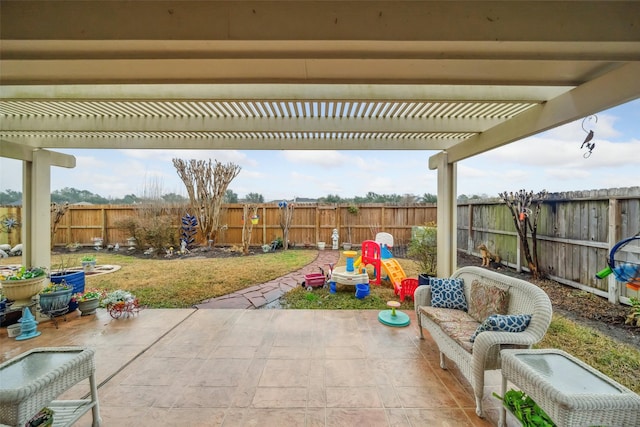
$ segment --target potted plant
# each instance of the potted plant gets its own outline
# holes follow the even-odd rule
[[[412,259],[418,262],[421,272],[418,276],[419,285],[429,285],[429,277],[437,275],[437,229],[434,223],[428,223],[421,227],[416,227],[412,232],[412,237],[409,243],[407,255]]]
[[[3,293],[7,299],[12,300],[15,307],[25,306],[31,304],[31,298],[36,295],[43,288],[46,277],[46,271],[42,268],[26,268],[23,266],[6,274],[0,276],[0,284],[2,285]]]
[[[64,282],[57,283],[51,283],[42,289],[39,294],[39,304],[42,312],[49,315],[63,314],[67,312],[73,291],[73,287]]]
[[[39,411],[36,415],[29,420],[25,426],[26,427],[48,427],[52,426],[54,419],[54,411],[47,406]]]
[[[556,425],[550,418],[527,394],[520,390],[510,389],[505,394],[503,398],[495,393],[492,395],[502,401],[508,413],[512,415],[520,422],[523,427],[555,427]]]
[[[116,319],[124,315],[125,316],[133,315],[139,312],[140,309],[138,299],[128,291],[120,290],[116,290],[109,293],[102,298],[100,305],[106,307],[107,310],[112,318]]]
[[[82,316],[95,314],[96,309],[99,307],[102,298],[105,292],[95,289],[93,289],[82,293],[76,293],[73,297],[78,304],[78,308],[80,311]]]
[[[74,242],[66,245],[66,248],[71,252],[76,252],[80,247],[81,249],[81,244],[78,242]]]
[[[71,265],[76,265],[77,258],[69,257],[62,257],[60,263],[52,271],[49,278],[52,283],[62,283],[63,281],[68,285],[72,287],[72,293],[80,293],[84,292],[85,286],[85,274],[84,270],[72,269]],[[71,312],[78,307],[72,306],[70,308]]]
[[[96,261],[96,256],[94,255],[84,255],[81,259],[82,266],[85,273],[93,271],[95,269]]]

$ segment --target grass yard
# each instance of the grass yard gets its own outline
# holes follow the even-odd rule
[[[86,277],[85,289],[100,288],[108,291],[118,289],[127,290],[138,297],[141,304],[151,308],[181,308],[190,307],[204,300],[231,293],[244,288],[271,280],[298,269],[313,261],[316,256],[316,251],[290,250],[244,257],[165,259],[142,259],[131,256],[108,253],[97,253],[98,264],[104,265],[108,264],[121,265],[121,269],[113,273]],[[69,261],[69,255],[53,255],[51,264],[53,268],[62,263],[69,265],[79,265],[79,255],[76,263]]]

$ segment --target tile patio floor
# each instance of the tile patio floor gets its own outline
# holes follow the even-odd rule
[[[112,319],[103,309],[95,316],[68,315],[57,330],[50,321],[40,322],[41,337],[17,342],[0,329],[0,361],[5,361],[33,347],[79,345],[95,347],[100,404],[103,426],[357,426],[497,426],[497,404],[494,398],[487,397],[487,421],[476,417],[469,387],[461,385],[455,370],[443,371],[438,366],[438,354],[431,339],[419,341],[413,313],[411,325],[405,328],[391,328],[378,323],[377,311],[263,310],[149,309],[132,318]],[[88,392],[88,380],[65,392],[64,398],[81,399]],[[499,390],[499,374],[493,371],[486,394]],[[84,427],[91,425],[89,413],[75,425]]]

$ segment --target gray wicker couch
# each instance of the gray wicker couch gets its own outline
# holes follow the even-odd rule
[[[531,322],[523,332],[500,332],[486,331],[478,334],[473,344],[465,342],[461,346],[460,339],[455,339],[428,314],[431,303],[431,286],[419,286],[415,293],[415,307],[421,339],[423,339],[423,328],[428,330],[440,350],[440,366],[446,370],[445,356],[456,364],[461,372],[470,383],[474,391],[477,415],[483,418],[482,402],[484,386],[484,375],[486,370],[500,369],[500,350],[506,348],[527,348],[541,340],[550,324],[552,313],[552,306],[547,294],[534,284],[479,267],[462,267],[450,277],[463,279],[465,297],[469,302],[471,285],[474,280],[508,290],[509,297],[507,314],[532,314]],[[440,309],[452,311],[449,315],[454,316],[458,313],[469,329],[475,327],[469,320],[467,313],[460,310]]]

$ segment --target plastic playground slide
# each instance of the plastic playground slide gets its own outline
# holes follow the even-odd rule
[[[388,259],[382,259],[381,264],[383,272],[386,274],[393,285],[397,295],[399,291],[401,286],[402,280],[406,278],[406,275],[400,264],[393,258]]]

